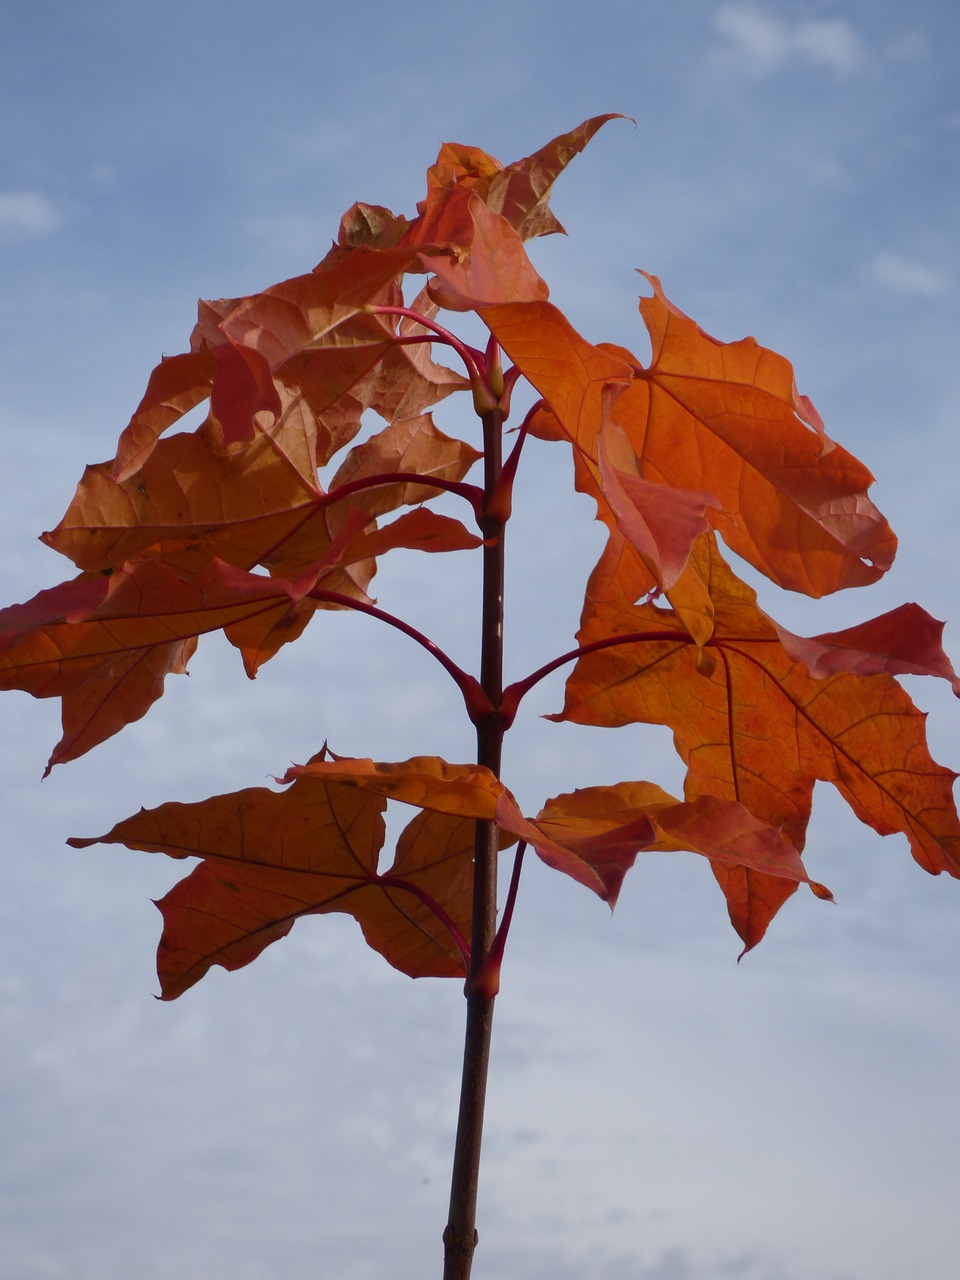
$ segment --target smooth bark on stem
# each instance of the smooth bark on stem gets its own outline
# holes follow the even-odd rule
[[[444,1232],[444,1280],[469,1280],[477,1238],[476,1213],[484,1108],[493,1017],[494,1000],[471,987],[496,934],[498,830],[494,821],[476,822],[471,961],[466,987],[467,1008],[460,1104],[452,1175],[448,1223]],[[498,708],[502,693],[504,589],[504,521],[487,515],[480,523],[484,539],[483,561],[480,682],[492,708]],[[484,452],[484,490],[488,503],[493,493],[502,465],[501,438],[503,415],[499,410],[483,414]],[[500,716],[495,712],[477,719],[477,761],[499,777],[504,729]]]

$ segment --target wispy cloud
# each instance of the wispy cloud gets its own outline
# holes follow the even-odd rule
[[[53,202],[41,192],[34,190],[13,190],[0,193],[0,240],[15,240],[40,236],[55,230],[63,220],[62,214]]]
[[[943,271],[888,251],[880,251],[871,260],[868,268],[870,276],[883,285],[900,293],[909,293],[932,297],[944,292],[949,287],[949,279]]]
[[[665,1250],[655,1262],[641,1263],[634,1255],[624,1255],[610,1260],[593,1258],[594,1267],[600,1268],[590,1272],[599,1280],[789,1280],[778,1261],[743,1252],[735,1257],[720,1258],[710,1262],[697,1260],[684,1246],[675,1246]],[[585,1274],[581,1263],[567,1271],[562,1264],[553,1266],[553,1274],[564,1280],[568,1276]]]
[[[838,77],[846,77],[862,69],[868,61],[863,41],[850,22],[843,18],[790,20],[752,3],[727,3],[718,8],[714,18],[714,28],[724,43],[716,52],[717,60],[734,65],[744,72],[757,77],[768,76],[792,61],[828,69]]]

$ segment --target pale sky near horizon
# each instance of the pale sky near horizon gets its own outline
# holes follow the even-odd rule
[[[713,0],[412,6],[198,0],[135,4],[42,0],[0,12],[0,606],[70,576],[71,566],[35,541],[60,518],[85,463],[109,457],[158,357],[186,349],[198,297],[238,296],[312,267],[356,198],[411,213],[442,140],[472,143],[508,163],[591,115],[618,110],[638,123],[611,122],[560,179],[552,206],[570,233],[531,247],[555,300],[585,336],[649,351],[635,307],[644,268],[708,331],[726,340],[750,334],[789,357],[831,432],[878,476],[873,495],[902,539],[897,564],[877,587],[813,603],[761,587],[761,604],[797,632],[830,631],[914,599],[947,623],[947,648],[960,664],[957,486],[960,444],[960,14],[952,0]],[[472,738],[428,660],[373,632],[368,619],[336,617],[246,681],[234,650],[212,641],[143,721],[39,783],[59,729],[57,704],[4,693],[0,867],[0,1280],[418,1280],[439,1275],[462,1039],[460,984],[408,980],[385,966],[346,916],[305,920],[245,971],[212,974],[175,1003],[155,1002],[156,899],[186,872],[182,864],[114,848],[68,850],[66,837],[101,832],[139,807],[258,785],[321,746],[389,761],[422,752],[467,760]],[[615,911],[539,864],[526,867],[497,1010],[475,1280],[955,1280],[959,1252],[960,884],[922,873],[899,836],[881,840],[821,785],[805,858],[811,875],[834,889],[836,907],[798,893],[744,961],[709,869],[692,854],[641,859]],[[519,487],[508,638],[518,674],[571,644],[585,574],[600,544],[586,503],[557,504],[551,486],[569,483],[564,459],[536,445]],[[508,779],[527,810],[571,787],[646,776],[676,791],[683,777],[666,732],[578,730],[537,719],[561,704],[562,678],[541,685],[507,747]],[[418,610],[468,665],[473,621],[407,557],[380,571],[379,600]],[[960,767],[960,708],[944,685],[911,679],[937,761]]]

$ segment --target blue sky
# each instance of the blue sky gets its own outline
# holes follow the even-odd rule
[[[510,162],[593,114],[620,110],[638,122],[609,124],[560,180],[553,206],[571,234],[534,245],[537,265],[581,333],[648,352],[635,307],[643,267],[710,332],[729,340],[750,333],[789,357],[832,433],[876,473],[875,498],[901,536],[900,558],[882,585],[815,604],[764,589],[760,601],[796,631],[824,632],[915,598],[936,616],[960,620],[956,483],[960,389],[960,17],[952,1],[750,2],[388,5],[38,2],[0,13],[0,597],[8,604],[70,573],[34,536],[58,521],[85,462],[109,457],[158,357],[185,349],[198,297],[237,296],[310,268],[325,252],[342,212],[357,198],[411,212],[441,140],[471,142]],[[151,903],[179,877],[177,865],[116,849],[66,850],[66,836],[99,832],[140,806],[259,784],[330,740],[340,752],[396,760],[421,751],[466,760],[471,738],[425,660],[381,639],[366,619],[340,619],[246,680],[229,647],[210,642],[144,721],[39,784],[58,729],[56,705],[5,694],[0,864],[0,1280],[382,1280],[438,1275],[463,1026],[457,983],[409,982],[367,951],[350,919],[305,921],[246,971],[209,978],[172,1005],[152,1000],[159,917]],[[526,870],[498,1006],[476,1280],[954,1280],[958,1253],[960,885],[923,875],[898,836],[881,841],[820,786],[806,863],[837,896],[832,908],[798,894],[743,964],[712,876],[693,855],[646,859],[628,878],[616,914],[544,868]],[[545,448],[523,480],[508,635],[518,673],[568,645],[598,538],[585,505],[564,497],[565,467]],[[575,786],[646,776],[676,789],[681,775],[666,734],[557,727],[528,714],[508,745],[509,780],[526,806]],[[425,581],[419,561],[399,559],[377,582],[381,603],[409,603],[468,662],[473,628],[451,580]],[[912,680],[937,760],[958,766],[958,710],[949,693]],[[557,709],[560,678],[540,686],[532,713]]]

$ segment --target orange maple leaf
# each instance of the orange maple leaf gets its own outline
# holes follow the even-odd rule
[[[199,857],[204,860],[158,904],[165,920],[157,965],[164,999],[173,999],[194,984],[216,963],[231,971],[250,963],[267,946],[287,934],[298,917],[340,911],[356,917],[369,944],[410,976],[454,976],[465,971],[458,942],[469,936],[474,823],[464,817],[440,810],[422,811],[401,833],[393,866],[380,874],[377,863],[384,838],[384,797],[352,784],[345,770],[339,775],[303,775],[283,794],[257,787],[191,804],[166,804],[120,822],[102,838],[70,840],[76,848],[103,841],[175,857]]]
[[[637,722],[662,723],[673,729],[678,750],[687,765],[686,793],[688,800],[707,795],[741,802],[756,817],[781,829],[798,850],[803,848],[815,779],[833,782],[860,819],[882,834],[904,832],[917,862],[930,872],[960,875],[960,827],[951,793],[955,774],[932,761],[925,743],[924,718],[895,679],[874,659],[874,674],[860,675],[840,670],[817,679],[788,649],[777,626],[756,605],[756,594],[730,572],[711,537],[704,537],[696,550],[699,571],[709,586],[715,609],[715,630],[706,650],[714,661],[705,667],[675,611],[652,604],[634,605],[625,601],[588,601],[578,639],[585,650],[567,681],[564,710],[553,718],[609,727]],[[759,941],[774,913],[796,885],[772,882],[765,873],[741,869],[721,875],[734,925],[749,948]],[[925,645],[924,660],[930,673],[956,678],[942,654]],[[824,650],[825,642],[802,642],[787,640],[794,653]],[[863,665],[856,643],[865,637],[855,629],[850,666]]]

